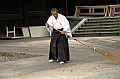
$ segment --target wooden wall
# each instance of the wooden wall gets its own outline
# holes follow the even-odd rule
[[[27,26],[31,26],[44,25],[46,21],[46,19],[48,16],[48,10],[46,4],[48,4],[46,0],[0,0],[0,36],[2,36],[0,37],[5,36],[6,32],[6,27],[9,27],[9,30],[12,30],[14,26],[19,27]],[[17,34],[21,34],[22,30],[21,32],[20,28],[17,28],[16,30],[18,29]]]
[[[6,29],[4,28],[9,27],[11,30],[14,26],[18,27],[25,26],[37,26],[37,25],[41,26],[41,25],[43,26],[47,20],[47,19],[51,14],[50,12],[51,8],[56,7],[58,9],[59,13],[60,13],[64,15],[73,16],[75,11],[75,6],[81,6],[85,5],[83,6],[92,5],[113,5],[117,3],[118,4],[120,4],[120,0],[6,0],[0,0],[0,37],[3,36],[5,36],[6,32]],[[18,29],[17,34],[22,34],[21,30],[19,30]],[[67,3],[66,5],[66,1],[67,1]],[[66,6],[67,6],[67,8],[66,10]]]
[[[23,24],[23,20],[22,9],[22,5],[20,4],[22,4],[20,0],[0,0],[0,33],[1,35],[5,34],[6,31],[6,27],[12,28],[10,27],[15,25],[18,26],[22,26]]]
[[[40,25],[44,25],[46,20],[47,15],[48,16],[47,12],[47,8],[46,3],[47,5],[46,0],[27,0],[29,1],[24,1],[24,7],[25,5],[24,9],[24,13],[23,11],[25,19],[24,24],[24,25],[33,26],[34,25],[35,26]]]

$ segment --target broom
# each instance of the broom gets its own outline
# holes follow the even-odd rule
[[[120,56],[119,56],[115,54],[110,52],[106,52],[96,49],[96,48],[83,43],[84,42],[78,41],[80,40],[75,39],[71,36],[69,36],[69,35],[65,33],[65,35],[76,41],[89,48],[99,53],[105,58],[109,61],[114,63],[117,64],[118,64],[120,60]],[[62,32],[61,31],[57,29],[52,26],[48,26],[58,31],[58,32]]]

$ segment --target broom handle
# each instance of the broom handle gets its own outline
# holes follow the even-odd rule
[[[94,48],[96,47],[92,47],[87,45],[76,39],[75,39],[71,36],[65,33],[65,35],[70,37],[72,39],[80,43],[85,46],[86,46],[91,49],[99,53],[104,57],[110,61],[114,62],[115,63],[116,63],[118,59],[118,57],[120,61],[120,57],[109,53],[110,52],[103,52],[97,49]],[[58,32],[62,32],[61,31],[57,29],[52,26],[48,26],[58,31]]]
[[[86,46],[93,50],[96,50],[95,47],[92,47],[87,45],[76,39],[75,39],[71,36],[65,33],[65,35],[78,42],[85,46]],[[62,32],[61,31],[57,29],[52,26],[48,26],[58,31],[58,32]]]

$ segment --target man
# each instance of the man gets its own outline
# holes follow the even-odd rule
[[[51,14],[52,14],[48,19],[46,24],[45,24],[47,28],[50,33],[51,38],[50,47],[49,58],[49,62],[57,61],[61,63],[59,64],[64,64],[66,62],[70,60],[69,48],[67,36],[66,37],[65,33],[71,36],[72,36],[70,29],[69,21],[68,21],[64,15],[58,13],[58,10],[56,8],[52,8],[51,10]],[[59,31],[61,32],[56,31],[55,29],[61,30]],[[51,28],[50,26],[54,27],[56,29]]]

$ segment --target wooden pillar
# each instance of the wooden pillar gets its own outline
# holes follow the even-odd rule
[[[24,12],[23,10],[24,18],[24,26],[28,26],[28,22],[27,9],[27,0],[23,0],[23,6]]]

